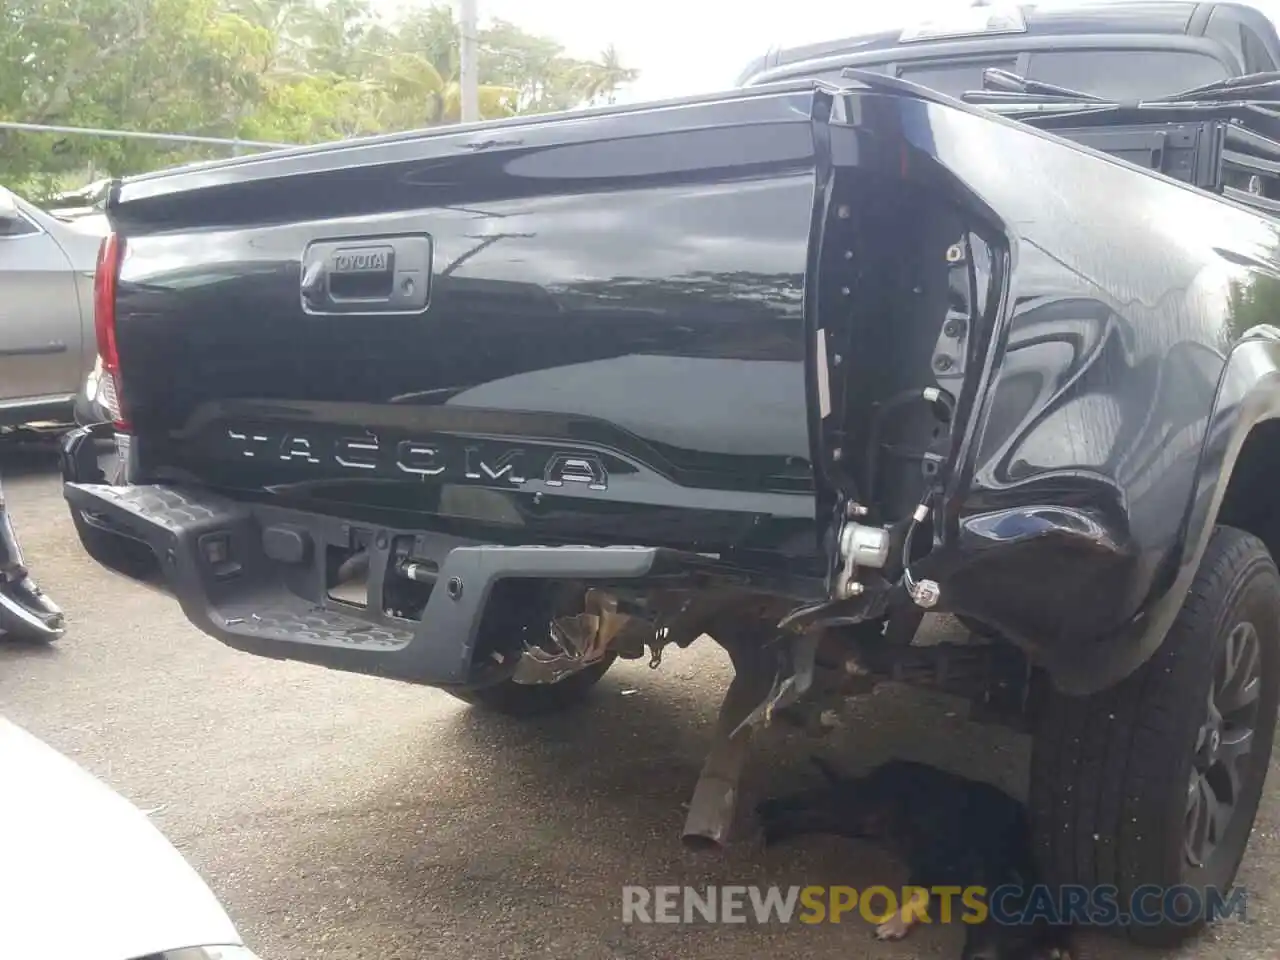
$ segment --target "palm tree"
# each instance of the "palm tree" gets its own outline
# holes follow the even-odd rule
[[[589,103],[595,103],[602,99],[608,103],[614,103],[618,88],[635,81],[639,75],[639,71],[633,68],[624,67],[615,46],[611,43],[602,53],[598,61],[584,66],[580,89],[583,98]]]
[[[461,115],[461,86],[455,55],[448,64],[437,65],[421,54],[412,52],[399,52],[387,56],[382,74],[382,82],[392,104],[408,106],[412,112],[406,116],[401,109],[396,112],[395,122],[411,126],[424,123],[430,125],[460,122]],[[484,120],[508,116],[515,112],[517,91],[508,88],[491,85],[480,85],[478,92],[480,115]]]

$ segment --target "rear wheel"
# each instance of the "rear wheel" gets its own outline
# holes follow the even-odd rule
[[[1122,927],[1137,944],[1171,947],[1193,936],[1210,920],[1206,889],[1227,897],[1247,847],[1269,764],[1280,693],[1280,574],[1262,541],[1241,531],[1224,527],[1216,529],[1183,607],[1158,653],[1138,671],[1111,689],[1089,697],[1069,697],[1052,691],[1039,719],[1032,757],[1031,814],[1038,855],[1051,884],[1115,888],[1121,912],[1135,906],[1153,912]],[[1185,884],[1202,902],[1192,904],[1171,889]],[[1160,888],[1160,894],[1133,899],[1147,885]]]
[[[548,684],[521,684],[509,679],[484,687],[468,690],[448,690],[452,695],[474,706],[505,715],[520,717],[543,715],[560,712],[576,706],[585,700],[595,685],[605,674],[616,660],[615,654],[607,654],[603,659],[557,682]]]

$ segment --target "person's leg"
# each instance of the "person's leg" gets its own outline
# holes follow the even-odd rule
[[[5,502],[2,487],[0,487],[0,591],[22,607],[52,631],[61,630],[64,624],[64,615],[58,606],[44,594],[31,577],[25,563]]]
[[[22,579],[27,573],[21,550],[6,507],[2,486],[0,486],[0,580],[15,581]]]

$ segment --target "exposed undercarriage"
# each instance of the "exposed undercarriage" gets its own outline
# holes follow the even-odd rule
[[[698,639],[712,639],[727,651],[735,673],[721,705],[712,744],[691,801],[684,831],[684,840],[692,846],[726,844],[734,822],[739,782],[747,759],[749,741],[756,731],[778,722],[819,736],[841,726],[848,699],[869,693],[881,682],[898,682],[933,689],[971,701],[973,720],[1024,728],[1032,673],[1022,652],[992,636],[966,629],[947,632],[953,639],[930,642],[919,628],[927,612],[912,604],[891,615],[846,624],[816,623],[781,629],[779,623],[798,622],[793,600],[724,587],[636,592],[613,591],[579,583],[533,584],[509,584],[512,592],[496,597],[492,609],[512,612],[487,623],[476,651],[476,683],[556,684],[577,673],[615,659],[642,660],[657,670],[668,647],[686,648]],[[536,627],[549,621],[549,631]]]

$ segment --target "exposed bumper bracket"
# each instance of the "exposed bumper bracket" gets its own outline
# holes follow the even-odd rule
[[[774,649],[758,641],[763,638],[743,636],[724,643],[734,663],[735,674],[720,707],[711,748],[705,760],[690,803],[683,834],[685,845],[695,849],[723,847],[727,842],[737,813],[741,778],[748,758],[753,726],[745,722],[751,711],[767,697],[774,679]]]

